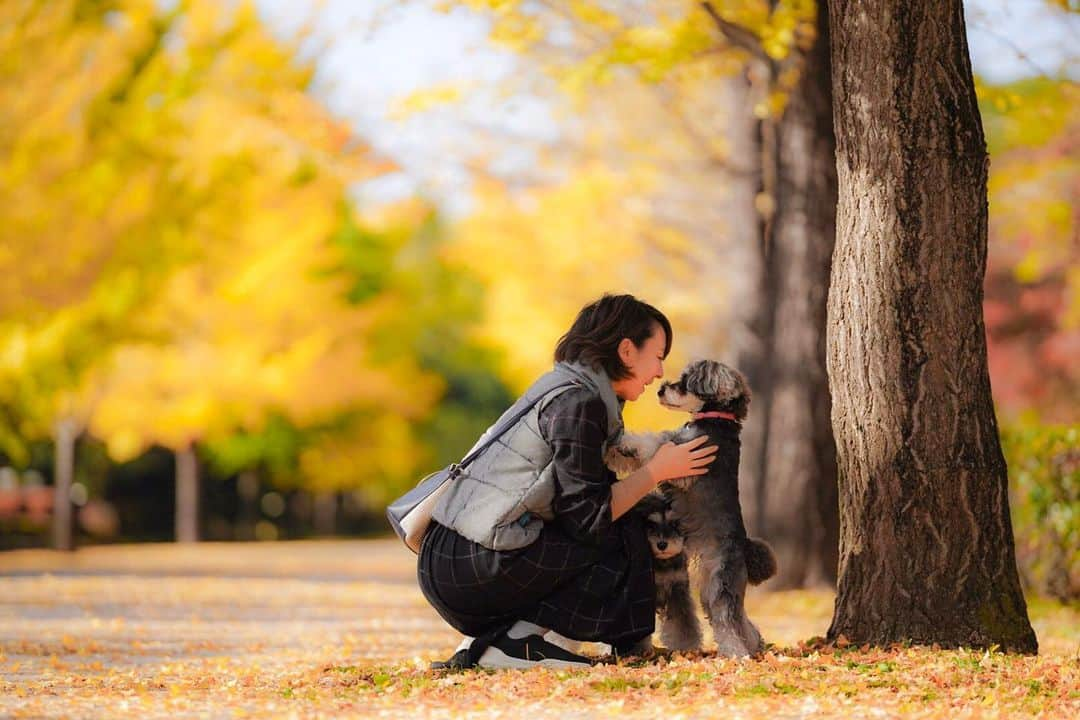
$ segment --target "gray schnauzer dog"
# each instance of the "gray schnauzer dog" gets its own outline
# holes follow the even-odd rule
[[[687,554],[685,550],[685,536],[681,525],[672,508],[672,499],[661,492],[652,492],[637,503],[631,511],[642,517],[653,560],[656,611],[661,621],[661,641],[668,649],[688,649],[700,646],[701,630],[691,594]],[[641,655],[652,649],[651,638],[645,638],[635,650]]]
[[[677,383],[663,382],[658,392],[661,405],[692,413],[692,419],[678,430],[646,434],[625,434],[620,442],[608,450],[605,460],[615,472],[631,472],[646,462],[664,442],[683,443],[703,435],[709,435],[708,443],[719,448],[707,474],[668,481],[660,489],[670,499],[672,512],[686,536],[687,550],[698,562],[698,595],[720,655],[736,657],[758,654],[765,646],[758,630],[745,614],[744,599],[747,582],[757,585],[776,574],[776,559],[770,547],[763,540],[747,537],[738,496],[739,434],[750,400],[750,390],[742,374],[718,361],[702,360],[688,364]],[[700,649],[701,633],[693,613],[673,612],[669,608],[661,623],[661,638],[671,650]]]

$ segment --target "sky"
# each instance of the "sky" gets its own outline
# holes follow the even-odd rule
[[[500,83],[528,71],[513,54],[494,48],[487,39],[488,24],[484,17],[460,7],[448,13],[432,10],[436,0],[311,0],[255,0],[264,18],[285,38],[309,22],[316,40],[303,48],[317,63],[315,91],[337,115],[348,118],[359,134],[379,152],[397,161],[404,170],[358,189],[358,201],[388,199],[418,192],[438,203],[453,216],[467,212],[469,173],[461,161],[477,151],[477,137],[499,137],[502,149],[494,161],[511,174],[515,168],[530,168],[535,141],[556,143],[561,129],[542,100],[525,94],[507,96],[499,90]],[[1046,0],[967,0],[965,10],[974,71],[990,82],[1006,82],[1033,75],[1065,73],[1080,79],[1080,16],[1069,16],[1048,6]],[[396,121],[390,117],[402,99],[414,91],[449,83],[466,83],[469,101]],[[526,138],[529,142],[514,143],[515,138]]]

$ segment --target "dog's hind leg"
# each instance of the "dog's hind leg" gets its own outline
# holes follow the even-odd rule
[[[710,621],[718,654],[727,657],[746,657],[756,653],[756,648],[748,647],[742,635],[734,598],[727,594],[723,594],[715,599],[711,607],[711,616]]]
[[[702,631],[690,592],[688,581],[673,584],[662,616],[661,633],[661,643],[670,650],[681,651],[700,649],[702,644]]]
[[[739,623],[740,636],[744,644],[751,655],[756,655],[764,650],[765,644],[763,639],[758,629],[750,620],[743,609],[742,617]]]
[[[746,568],[728,546],[731,543],[721,543],[714,553],[701,559],[704,572],[701,599],[702,605],[710,622],[718,654],[730,657],[745,657],[758,652],[757,644],[750,646],[744,637],[743,621],[746,617],[743,602],[746,585]]]

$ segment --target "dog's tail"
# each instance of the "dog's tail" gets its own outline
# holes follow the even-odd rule
[[[777,560],[771,547],[763,540],[756,538],[746,538],[744,546],[744,552],[748,581],[755,586],[777,574]]]

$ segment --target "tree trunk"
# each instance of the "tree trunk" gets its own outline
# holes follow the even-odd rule
[[[771,380],[763,473],[764,519],[760,532],[772,545],[778,557],[779,572],[767,587],[773,589],[835,585],[839,534],[835,449],[830,421],[830,403],[825,355],[825,328],[829,275],[835,235],[836,179],[827,19],[824,4],[818,5],[818,41],[803,57],[799,83],[791,94],[779,127],[779,181],[777,210],[770,268],[776,275],[772,307]]]
[[[336,526],[338,502],[338,492],[319,492],[314,494],[313,530],[317,536],[329,536],[335,534]]]
[[[75,442],[78,431],[76,423],[67,417],[58,421],[55,427],[53,521],[53,546],[55,550],[68,551],[74,550],[73,533],[73,518],[71,492],[73,482]]]
[[[251,541],[255,539],[254,528],[259,518],[258,495],[260,485],[257,473],[253,470],[245,470],[238,475],[237,482],[238,508],[236,524],[234,530],[234,536],[239,540]]]
[[[987,153],[973,83],[960,0],[830,0],[829,14],[839,190],[838,231],[828,306],[828,368],[840,473],[841,537],[838,594],[829,637],[880,644],[903,640],[1035,652],[1037,647],[1018,580],[1007,495],[1007,477],[990,392],[982,309],[987,240]]]
[[[176,452],[176,488],[175,533],[176,541],[180,543],[194,543],[199,541],[199,483],[197,459],[193,445]]]
[[[760,190],[760,176],[733,181],[729,198],[729,232],[732,237],[730,259],[733,270],[730,296],[734,298],[730,328],[732,353],[736,365],[746,376],[753,398],[741,435],[742,445],[739,474],[741,504],[747,528],[756,533],[764,524],[763,476],[767,426],[766,421],[771,387],[770,354],[767,350],[772,312],[772,298],[767,286],[768,270],[762,218],[755,208],[755,197]],[[746,109],[753,106],[756,93],[746,77],[737,76],[728,83],[732,111],[728,128],[731,165],[736,167],[761,168],[759,121]]]
[[[732,188],[733,232],[739,233],[732,258],[738,278],[730,294],[737,299],[732,325],[732,343],[736,364],[746,375],[754,397],[743,431],[740,470],[740,497],[748,530],[769,540],[778,556],[779,573],[766,587],[773,589],[835,584],[839,528],[835,460],[825,362],[825,314],[831,255],[835,236],[836,183],[827,26],[824,7],[819,7],[819,39],[803,59],[799,84],[793,89],[783,118],[763,123],[741,110],[733,114],[731,144],[734,164],[760,168],[758,180],[738,183]],[[774,69],[754,59],[749,74],[757,79],[752,86],[735,86],[733,108],[749,108],[764,100],[775,78],[766,79]]]

